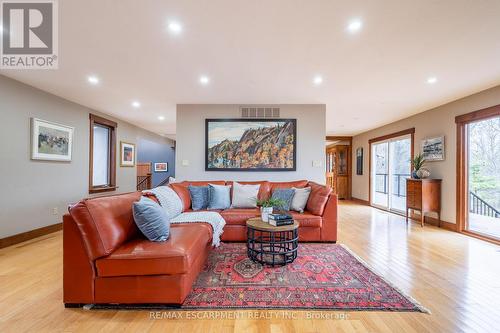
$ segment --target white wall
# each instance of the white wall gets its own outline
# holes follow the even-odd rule
[[[473,95],[455,101],[384,126],[358,135],[353,138],[352,161],[353,161],[352,196],[359,199],[369,200],[369,160],[369,147],[368,140],[374,138],[410,128],[415,127],[415,140],[414,149],[415,153],[420,152],[421,139],[443,135],[445,136],[445,161],[428,162],[425,167],[431,171],[431,178],[442,178],[442,220],[452,223],[456,223],[456,129],[455,119],[456,116],[500,104],[500,85]],[[356,151],[358,147],[363,147],[364,155],[363,175],[356,175]]]
[[[136,168],[119,167],[119,141],[135,143],[141,138],[146,138],[151,141],[168,143],[172,141],[127,123],[99,113],[90,109],[0,75],[0,187],[0,239],[5,237],[61,222],[68,205],[88,196],[89,160],[89,113],[95,113],[117,122],[117,164],[116,171],[118,190],[109,194],[134,191],[136,187]],[[71,162],[34,161],[30,159],[30,117],[34,117],[75,127],[72,158]],[[58,213],[53,214],[54,207]]]
[[[297,171],[275,172],[241,172],[219,171],[205,171],[205,118],[239,118],[239,105],[215,104],[204,105],[182,104],[177,106],[176,143],[176,178],[180,180],[266,180],[281,181],[303,179],[311,180],[324,184],[325,180],[324,162],[325,158],[325,114],[326,108],[324,104],[299,105],[279,105],[281,118],[288,118],[297,119]],[[313,161],[320,161],[321,166],[313,167]],[[183,159],[189,161],[189,166],[182,166]]]

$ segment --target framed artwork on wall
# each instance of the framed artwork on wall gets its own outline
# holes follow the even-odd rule
[[[166,162],[157,162],[159,163],[154,163],[154,172],[167,172],[168,170],[168,163]]]
[[[74,127],[67,126],[60,124],[35,118],[31,118],[31,159],[36,160],[63,161],[71,161],[72,157],[72,148]]]
[[[364,148],[360,147],[356,149],[356,174],[359,175],[363,175],[363,149]]]
[[[135,148],[135,144],[125,142],[121,141],[120,144],[120,166],[123,167],[134,167],[135,165],[135,154],[136,156]]]
[[[296,119],[206,119],[205,166],[205,171],[296,171]]]
[[[440,136],[436,137],[421,140],[421,151],[423,156],[426,161],[441,161],[445,159],[445,147],[444,136]]]

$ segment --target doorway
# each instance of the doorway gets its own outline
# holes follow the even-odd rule
[[[457,143],[458,147],[457,166],[458,175],[457,180],[457,212],[459,231],[498,242],[500,241],[500,105],[456,117],[457,129]]]
[[[468,184],[469,206],[467,222],[467,229],[472,232],[475,232],[500,239],[500,116],[493,118],[479,121],[468,124],[466,132],[468,136]]]
[[[370,140],[370,204],[375,207],[399,213],[404,213],[406,206],[406,179],[410,177],[411,173],[411,161],[413,154],[413,138],[414,128],[406,131],[396,133],[392,135]]]

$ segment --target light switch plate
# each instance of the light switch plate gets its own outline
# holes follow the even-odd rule
[[[318,160],[313,160],[312,162],[312,166],[315,167],[321,167],[322,165],[322,161]]]
[[[182,160],[182,166],[189,166],[189,160]]]

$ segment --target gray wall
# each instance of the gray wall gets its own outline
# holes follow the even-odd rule
[[[239,105],[215,104],[202,105],[188,104],[177,105],[176,144],[176,178],[180,180],[271,180],[279,181],[286,180],[308,179],[324,184],[325,180],[324,162],[325,158],[325,114],[326,108],[324,104],[299,105],[280,105],[282,118],[292,118],[297,119],[297,170],[293,172],[237,172],[205,171],[205,118],[239,118]],[[318,161],[321,165],[313,167],[313,161]],[[188,166],[183,165],[183,160],[189,162]]]
[[[415,137],[414,148],[415,154],[420,152],[422,139],[441,135],[445,135],[445,161],[428,162],[425,167],[430,170],[432,178],[442,178],[442,212],[441,216],[443,220],[452,223],[456,223],[456,131],[455,116],[460,115],[500,104],[500,86],[498,86],[481,92],[398,121],[358,135],[353,138],[352,159],[353,163],[352,196],[359,199],[368,200],[369,196],[369,144],[367,140],[410,128],[415,126]],[[364,147],[364,160],[363,175],[355,175],[356,159],[355,153],[358,147]]]
[[[0,238],[61,222],[62,214],[67,211],[67,205],[88,196],[89,158],[89,113],[100,113],[0,75],[0,159],[1,190],[0,195]],[[72,162],[30,161],[30,117],[34,117],[75,127]],[[136,184],[136,168],[119,167],[119,144],[121,140],[134,143],[143,138],[154,142],[172,144],[172,141],[122,121],[105,116],[118,122],[117,135],[117,184],[119,188],[115,193],[134,191]]]

